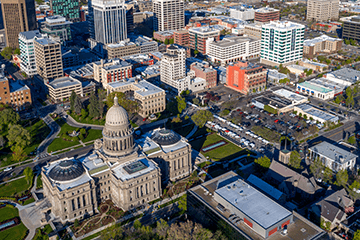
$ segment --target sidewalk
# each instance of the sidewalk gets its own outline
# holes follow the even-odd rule
[[[41,142],[37,149],[37,156],[42,153],[44,152],[47,153],[47,149],[50,144],[53,140],[59,133],[61,129],[59,125],[55,122],[49,114],[47,116],[42,119],[49,127],[51,130],[51,131],[47,137]],[[43,150],[40,149],[43,148]]]

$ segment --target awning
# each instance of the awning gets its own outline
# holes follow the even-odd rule
[[[312,94],[314,94],[314,91],[311,91]]]
[[[302,88],[303,92],[305,89],[306,88]]]

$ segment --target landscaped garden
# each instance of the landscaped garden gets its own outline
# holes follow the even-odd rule
[[[80,144],[80,139],[83,143],[88,142],[102,137],[102,132],[101,130],[97,130],[91,129],[87,130],[84,128],[79,128],[73,127],[66,123],[63,119],[59,118],[55,118],[56,122],[58,123],[61,128],[60,132],[57,137],[53,140],[51,144],[49,145],[48,150],[49,153],[63,149],[78,145]]]
[[[96,229],[106,225],[117,220],[118,219],[124,216],[125,213],[119,208],[114,205],[111,200],[109,200],[100,204],[98,208],[99,214],[97,214],[80,222],[76,220],[74,224],[71,228],[75,235],[76,237],[81,236],[90,232]]]
[[[233,158],[238,157],[242,155],[247,154],[247,151],[239,147],[225,139],[215,133],[212,133],[199,139],[196,139],[190,142],[190,143],[195,150],[199,151],[206,157],[213,160],[214,161],[220,161],[229,160]],[[204,148],[207,149],[206,147],[222,141],[224,141],[227,143],[217,147],[210,150],[204,151],[206,152],[200,151]]]
[[[36,233],[33,239],[31,240],[48,240],[49,238],[49,236],[48,236],[53,230],[49,224],[46,225],[42,228],[38,228],[36,229]]]
[[[25,239],[28,230],[27,229],[24,225],[24,224],[20,222],[19,224],[15,226],[15,223],[13,226],[5,227],[5,230],[0,231],[0,240],[18,240]],[[15,222],[19,220],[19,216],[18,209],[11,205],[7,205],[0,208],[0,226],[4,223],[12,224],[10,220],[14,219]]]
[[[31,183],[28,183],[25,178],[21,178],[14,181],[9,182],[5,184],[0,185],[0,198],[11,198],[17,196],[21,196],[25,194],[30,188],[31,187]]]

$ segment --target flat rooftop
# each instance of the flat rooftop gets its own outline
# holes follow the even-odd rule
[[[221,48],[231,47],[231,46],[247,42],[251,42],[260,41],[262,40],[254,38],[247,36],[238,36],[234,37],[224,38],[223,40],[216,42],[212,42],[211,45],[214,45]]]
[[[327,76],[337,78],[346,81],[351,82],[349,83],[353,84],[360,80],[360,71],[355,70],[350,68],[342,68],[340,69],[326,74]]]
[[[287,75],[279,72],[277,70],[273,69],[268,69],[268,77],[277,78],[280,80],[281,79],[287,78]]]
[[[40,30],[35,30],[33,31],[28,31],[19,33],[20,37],[23,37],[28,40],[34,39],[35,37],[40,38],[42,37],[42,34],[38,31]]]
[[[9,83],[10,87],[10,92],[15,92],[20,91],[27,90],[31,89],[26,85],[24,85],[20,83],[17,81],[11,81],[10,79]]]
[[[80,81],[74,78],[70,77],[63,77],[52,80],[48,85],[55,89],[59,89],[67,87],[75,86],[76,85],[80,85],[81,83]]]
[[[292,29],[305,28],[305,26],[304,25],[289,21],[271,21],[271,22],[262,26],[264,28],[272,28],[282,30],[288,30]]]
[[[278,217],[283,216],[290,216],[287,214],[294,214],[293,221],[288,227],[288,234],[284,237],[278,231],[266,239],[275,240],[313,240],[324,233],[324,231],[309,221],[300,216],[295,212],[292,213],[276,203],[255,189],[254,190],[260,194],[260,203],[256,197],[256,199],[252,198],[252,202],[248,199],[247,201],[250,206],[249,212],[253,211],[258,217],[265,213],[277,209],[281,209]],[[238,184],[242,185],[243,181],[248,187],[247,183],[240,179],[240,177],[233,172],[228,172],[224,174],[206,182],[189,190],[190,194],[194,195],[202,201],[206,203],[208,208],[209,208],[218,215],[228,220],[228,224],[236,231],[240,232],[241,234],[245,235],[254,240],[265,240],[253,230],[241,221],[237,224],[230,222],[229,218],[232,213],[229,211],[219,211],[218,206],[219,202],[216,201],[214,196],[218,188],[225,188],[224,190],[228,192],[226,184],[231,184],[232,181],[238,182],[240,180]],[[266,204],[265,206],[264,206],[264,201],[267,203],[272,202],[268,211]],[[233,195],[240,197],[240,191],[236,191]],[[240,207],[244,206],[241,200],[237,202]],[[265,221],[273,221],[273,219],[265,219]],[[258,204],[262,207],[257,208]],[[268,200],[263,201],[264,198]],[[275,205],[273,209],[273,204]]]
[[[309,99],[305,96],[303,96],[294,92],[287,90],[283,88],[281,89],[279,89],[273,92],[275,94],[283,97],[291,101],[298,102],[303,101]]]
[[[335,90],[331,89],[330,89],[321,85],[307,81],[304,82],[296,84],[299,86],[297,86],[298,90],[300,87],[301,89],[304,88],[303,90],[305,90],[305,88],[309,88],[308,89],[316,91],[322,93],[328,93]]]
[[[337,118],[339,117],[334,115],[323,111],[309,104],[303,103],[305,104],[300,104],[296,106],[306,113],[309,116],[307,117],[313,116],[317,117],[324,120],[324,121],[328,121],[337,122],[339,118]]]
[[[156,169],[157,167],[153,161],[150,161],[143,157],[140,157],[134,161],[129,161],[122,164],[117,163],[112,166],[112,170],[115,176],[123,181],[127,181],[133,178],[135,178],[148,173]]]
[[[342,41],[342,39],[337,38],[333,38],[326,35],[321,35],[321,36],[311,39],[304,40],[304,46],[313,46],[317,43],[319,43],[325,41],[334,41],[332,42],[338,41]]]
[[[255,100],[265,105],[270,105],[279,109],[281,109],[288,106],[292,104],[292,101],[282,96],[278,95],[275,94],[271,92],[270,92],[265,93],[265,94],[255,98],[252,100]]]
[[[310,83],[325,87],[329,89],[333,89],[335,92],[336,93],[343,91],[347,86],[331,80],[332,79],[322,78],[314,78],[309,81]]]
[[[266,182],[252,174],[248,177],[247,181],[251,184],[258,188],[270,196],[277,200],[279,200],[284,193],[283,193]]]
[[[158,93],[164,92],[165,91],[161,88],[145,80],[142,80],[137,83],[135,83],[136,78],[134,77],[129,79],[128,79],[125,81],[123,81],[108,83],[108,86],[115,89],[121,87],[128,85],[134,85],[134,87],[138,89],[134,91],[134,92],[142,96],[146,96]]]
[[[311,150],[337,162],[342,163],[352,160],[358,156],[346,150],[335,145],[331,144],[327,142],[322,142],[310,148],[310,150]]]
[[[131,64],[125,61],[119,60],[114,60],[113,62],[112,60],[112,65],[108,65],[103,68],[106,70],[110,70],[126,67],[128,67],[133,66]]]
[[[39,38],[41,39],[36,39],[35,41],[42,45],[44,45],[57,44],[57,42],[49,38]]]
[[[206,27],[201,27],[191,28],[190,27],[189,32],[192,32],[200,34],[209,34],[213,33],[214,34],[218,34],[216,33],[220,34],[220,30],[214,27],[204,26]]]

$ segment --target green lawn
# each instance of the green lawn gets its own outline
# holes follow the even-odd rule
[[[2,222],[6,220],[14,218],[19,216],[18,209],[15,207],[11,205],[6,205],[6,207],[0,209],[0,222]]]
[[[41,174],[39,174],[37,178],[37,184],[36,189],[41,189],[43,187],[42,183]]]
[[[18,194],[20,194],[27,190],[30,186],[25,179],[26,178],[22,178],[5,184],[0,185],[0,197],[12,197]]]
[[[72,113],[68,115],[71,115],[71,117],[75,118],[73,119],[80,123],[90,124],[101,125],[105,125],[105,117],[104,117],[101,119],[90,119],[89,117],[85,118],[85,119],[80,116],[82,115],[78,115],[74,113]]]
[[[80,142],[78,141],[67,141],[61,138],[55,138],[48,147],[48,152],[50,153],[54,151],[56,151],[76,145],[80,144]],[[56,121],[59,125],[61,128],[60,133],[57,135],[60,136],[64,133],[66,133],[66,135],[69,131],[73,131],[78,129],[78,128],[70,126],[62,119],[57,119]]]
[[[31,136],[31,140],[32,140],[31,144],[24,149],[25,153],[29,155],[30,153],[35,151],[35,147],[38,147],[41,142],[46,138],[51,131],[49,127],[47,126],[43,120],[40,120],[36,122],[31,124],[31,126],[27,126],[26,128],[29,132]]]
[[[35,202],[35,199],[32,197],[24,201],[22,205],[24,206],[29,204]]]
[[[27,231],[28,230],[23,223],[20,223],[20,224],[16,226],[0,232],[0,240],[21,240],[25,238]]]
[[[83,141],[84,143],[87,142],[101,138],[102,138],[102,130],[98,130],[90,129],[87,131],[88,134],[84,140]]]
[[[227,142],[228,142],[228,144],[205,153],[203,151],[202,154],[206,157],[208,157],[214,161],[227,160],[243,155],[248,153],[247,149],[243,149],[228,141],[218,135],[216,133],[206,136],[206,140],[205,138],[198,139],[190,142],[193,148],[199,151],[201,148],[217,142],[223,140]]]

